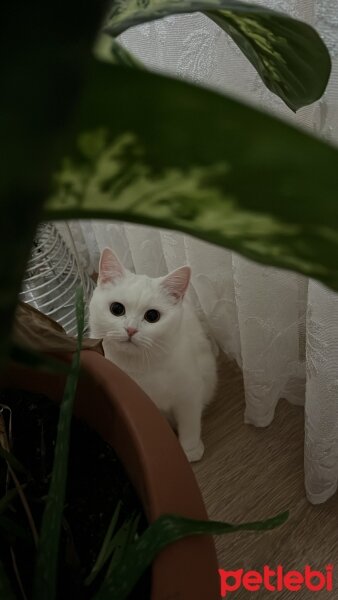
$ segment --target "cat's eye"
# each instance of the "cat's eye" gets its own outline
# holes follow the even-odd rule
[[[125,313],[125,309],[124,305],[118,302],[113,302],[110,306],[110,310],[113,315],[116,316],[123,316]]]
[[[158,321],[160,318],[160,314],[158,310],[154,309],[151,309],[147,311],[144,316],[144,319],[150,323],[154,323]]]

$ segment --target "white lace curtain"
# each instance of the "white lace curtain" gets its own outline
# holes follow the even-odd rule
[[[243,370],[246,402],[245,422],[265,427],[272,421],[277,403],[280,398],[305,405],[305,484],[309,500],[314,503],[324,502],[336,491],[338,480],[338,296],[317,283],[295,274],[257,265],[233,253],[180,234],[131,225],[103,222],[83,222],[71,224],[82,259],[90,270],[97,270],[99,251],[106,245],[111,246],[130,269],[156,277],[187,262],[193,269],[193,295],[204,312],[214,336],[223,350],[235,359]],[[327,92],[321,101],[293,115],[278,98],[268,92],[254,70],[235,45],[216,25],[201,14],[174,16],[135,28],[121,36],[120,41],[150,68],[173,74],[228,93],[234,94],[315,131],[326,139],[338,140],[338,64],[337,60],[338,38],[338,19],[337,0],[255,0],[260,4],[284,11],[315,26],[327,43],[333,59],[333,72]]]

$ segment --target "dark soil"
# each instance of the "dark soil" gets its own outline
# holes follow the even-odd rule
[[[89,600],[99,585],[104,573],[89,587],[84,585],[84,579],[89,573],[96,559],[118,501],[123,501],[118,526],[135,511],[141,514],[138,530],[139,535],[147,526],[140,502],[112,448],[84,424],[73,417],[68,472],[68,478],[59,563],[58,600]],[[17,473],[20,483],[27,483],[24,492],[39,531],[52,468],[59,409],[46,398],[24,392],[14,391],[0,393],[0,403],[9,406],[12,412],[12,452],[31,474],[32,479],[28,484],[26,475]],[[13,569],[10,545],[13,547],[18,568],[28,600],[32,597],[32,587],[35,558],[35,550],[25,514],[17,498],[5,514],[21,526],[27,534],[27,539],[11,538],[0,526],[0,557],[17,592],[17,597],[22,598]],[[132,594],[129,600],[150,600],[150,575],[147,571]],[[7,475],[6,463],[0,458],[0,498],[5,494]],[[8,428],[8,410],[3,413]],[[10,480],[9,487],[14,486]]]

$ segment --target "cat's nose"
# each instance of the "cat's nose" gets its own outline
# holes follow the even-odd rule
[[[135,328],[131,327],[127,327],[126,330],[128,334],[129,337],[131,337],[135,334],[136,334],[138,330]]]

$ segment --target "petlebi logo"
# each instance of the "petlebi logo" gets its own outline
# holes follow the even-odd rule
[[[333,591],[333,565],[327,565],[323,571],[315,569],[308,564],[301,570],[294,570],[286,571],[281,564],[274,568],[265,565],[262,570],[248,570],[246,572],[243,568],[235,570],[229,570],[219,569],[221,597],[230,600],[236,596],[233,593],[241,589],[253,592],[265,590],[271,593],[286,590],[293,592],[297,592],[303,589],[306,589],[313,593],[325,590],[331,592]]]

